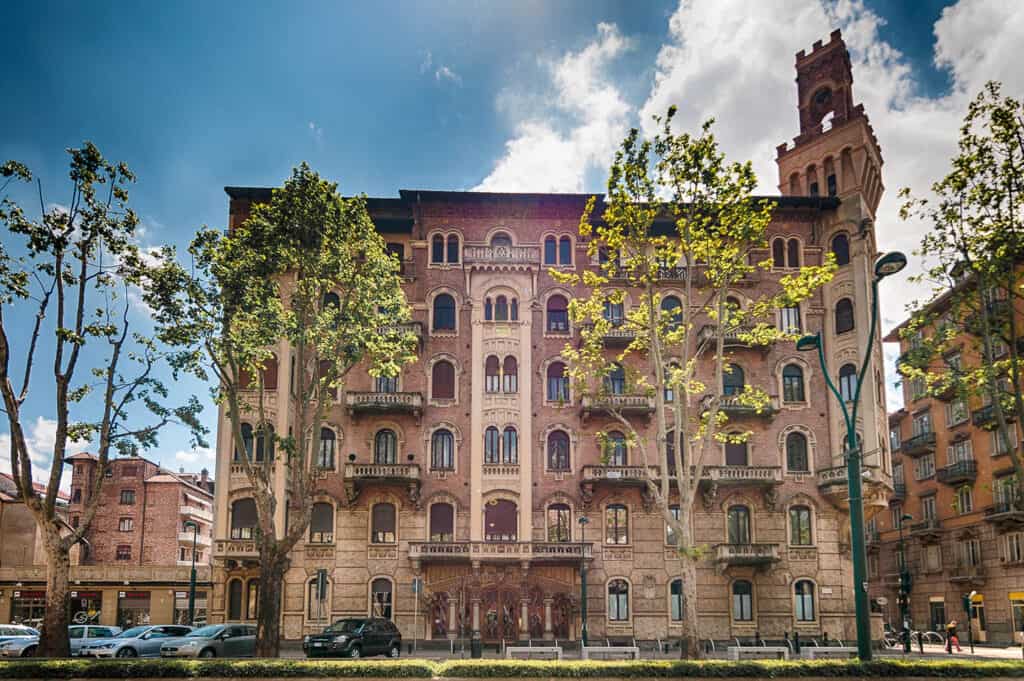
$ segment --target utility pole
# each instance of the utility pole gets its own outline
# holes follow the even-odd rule
[[[901,514],[899,528],[900,583],[898,600],[902,625],[903,647],[905,654],[909,653],[911,649],[909,618],[908,610],[909,606],[909,596],[912,586],[912,578],[907,565],[904,540],[904,523],[914,518],[909,514]]]
[[[586,516],[582,515],[577,519],[580,526],[580,539],[581,565],[580,569],[581,581],[581,639],[583,647],[588,645],[587,610],[587,572],[586,557],[585,528],[589,521]]]
[[[199,527],[197,523],[193,521],[186,521],[185,527],[191,526],[193,530],[193,541],[191,559],[190,584],[188,606],[188,626],[194,626],[195,605],[196,583],[197,579],[196,562],[197,536]]]

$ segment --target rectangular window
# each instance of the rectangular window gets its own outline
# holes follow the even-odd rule
[[[905,485],[905,481],[904,470],[903,464],[897,464],[893,466],[893,483],[897,485]]]
[[[971,487],[967,486],[963,486],[957,491],[956,502],[957,510],[959,514],[967,514],[973,512],[973,495]]]
[[[133,465],[129,466],[124,466],[122,469],[122,477],[128,478],[132,478],[137,477],[137,467]]]
[[[973,456],[971,442],[970,440],[961,440],[952,444],[947,447],[947,463],[952,464],[969,461],[973,461]]]
[[[914,436],[918,436],[924,434],[929,433],[933,431],[930,411],[925,411],[914,415],[912,423]]]
[[[899,450],[901,445],[900,429],[898,427],[890,428],[890,450],[894,452]]]
[[[126,489],[120,491],[120,505],[135,505],[135,490],[130,489]]]
[[[1017,448],[1018,444],[1018,435],[1016,426],[1011,424],[1007,430],[1005,439],[1000,429],[992,430],[991,437],[992,445],[991,450],[992,456],[1004,455]]]
[[[930,453],[919,457],[915,462],[915,480],[921,480],[934,476],[935,471],[934,454]]]
[[[799,306],[789,306],[780,308],[780,329],[783,333],[792,334],[798,334],[802,332],[801,316]]]
[[[902,517],[903,513],[902,506],[898,504],[891,506],[891,519],[893,528],[897,530],[901,528],[902,524]]]
[[[957,426],[967,421],[969,412],[966,399],[959,396],[946,405],[946,422],[949,427]]]
[[[910,389],[911,399],[917,401],[926,395],[926,383],[925,379],[921,377],[911,379],[910,384]]]
[[[673,546],[677,546],[677,538],[675,537],[675,533],[671,525],[666,522],[666,545]],[[677,505],[671,505],[669,509],[672,516],[677,522],[680,518],[680,507]]]
[[[958,562],[961,567],[973,567],[980,566],[982,562],[980,539],[968,539],[959,542],[959,551]]]
[[[922,516],[924,520],[932,521],[936,519],[936,500],[935,496],[921,498],[921,504]]]
[[[869,578],[878,578],[880,571],[880,560],[878,554],[869,554],[867,566]]]
[[[129,532],[133,530],[133,519],[129,517],[125,517],[119,519],[119,532]]]
[[[131,545],[118,545],[116,551],[116,560],[123,561],[131,560]]]

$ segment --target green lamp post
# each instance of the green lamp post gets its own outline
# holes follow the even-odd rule
[[[187,521],[183,524],[185,528],[191,527],[193,531],[193,539],[191,559],[190,582],[188,606],[188,626],[194,626],[195,608],[196,582],[197,580],[196,561],[197,538],[199,525],[193,521]]]
[[[581,563],[580,567],[581,589],[581,642],[584,647],[588,645],[587,610],[587,575],[586,554],[585,531],[586,526],[589,522],[589,517],[582,515],[577,519],[580,526],[581,552]]]
[[[905,654],[910,652],[911,648],[909,620],[908,610],[909,606],[909,597],[912,586],[912,578],[907,564],[904,541],[904,523],[914,519],[912,515],[904,513],[900,516],[899,535],[899,547],[900,565],[898,602],[900,610],[901,623],[902,627],[901,632],[903,640],[903,649]]]
[[[907,257],[902,253],[893,251],[881,255],[874,263],[874,275],[871,282],[871,300],[870,323],[864,358],[858,373],[851,408],[847,407],[846,402],[830,377],[825,358],[821,333],[801,337],[795,345],[799,351],[817,351],[820,365],[829,389],[838,399],[846,425],[847,473],[855,595],[856,626],[858,654],[861,660],[867,661],[872,658],[868,593],[861,472],[862,456],[856,433],[856,420],[861,392],[870,360],[876,332],[878,311],[878,284],[881,279],[901,271],[907,265]]]

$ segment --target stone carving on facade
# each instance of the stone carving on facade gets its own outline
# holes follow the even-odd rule
[[[590,512],[592,509],[594,490],[594,485],[591,483],[584,483],[580,485],[581,494],[580,499],[580,510]]]
[[[704,508],[708,512],[712,511],[718,496],[718,483],[712,482],[703,487],[702,496]]]
[[[774,486],[768,486],[764,492],[764,503],[767,510],[772,511],[776,511],[779,498],[779,494],[777,488]]]
[[[651,513],[654,509],[654,497],[651,491],[646,486],[641,489],[641,502],[643,513]]]
[[[407,496],[409,501],[417,511],[422,510],[422,501],[420,491],[420,485],[418,481],[409,483],[407,490]]]

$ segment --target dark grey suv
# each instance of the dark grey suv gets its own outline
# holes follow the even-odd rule
[[[308,657],[329,656],[345,656],[353,658],[375,655],[387,655],[393,658],[400,657],[402,638],[400,632],[391,620],[380,618],[348,618],[339,620],[329,626],[321,633],[304,637],[303,649]]]

